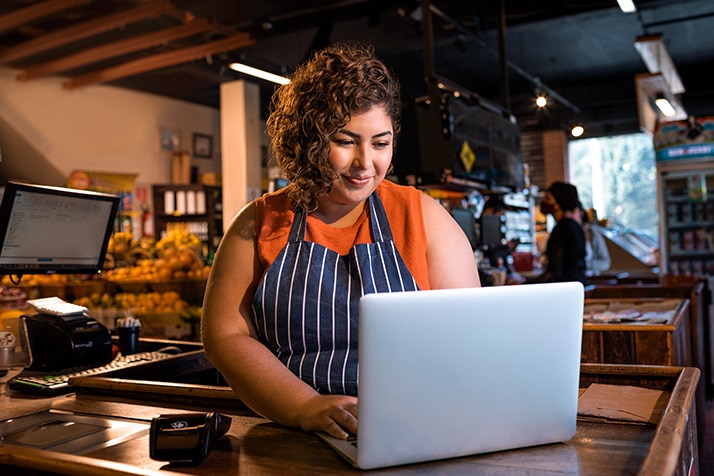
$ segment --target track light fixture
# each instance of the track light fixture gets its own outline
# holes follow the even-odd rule
[[[279,84],[286,84],[290,82],[288,78],[278,75],[256,68],[247,65],[242,63],[234,62],[229,65],[230,68],[241,73],[245,74],[269,81]]]
[[[581,137],[584,133],[584,127],[580,124],[576,124],[571,128],[570,135],[576,138]]]
[[[671,117],[676,114],[676,110],[664,94],[660,92],[656,96],[654,101],[656,106],[662,113],[666,117]]]
[[[633,0],[617,0],[617,2],[622,12],[627,13],[631,13],[636,11],[636,7],[634,4]]]
[[[536,97],[536,105],[540,108],[544,108],[547,104],[547,99],[543,93],[539,92]]]

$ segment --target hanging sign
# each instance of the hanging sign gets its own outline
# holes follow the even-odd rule
[[[653,138],[657,162],[707,158],[714,159],[714,116],[698,117],[690,116],[687,120],[659,123],[655,130]]]

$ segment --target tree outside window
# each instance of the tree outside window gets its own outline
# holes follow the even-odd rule
[[[651,135],[646,133],[577,140],[569,142],[569,158],[570,182],[577,186],[583,207],[596,209],[599,219],[608,219],[608,226],[636,230],[649,233],[655,238],[659,235],[657,200],[657,175],[654,148]]]

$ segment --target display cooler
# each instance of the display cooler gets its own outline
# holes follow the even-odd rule
[[[662,124],[655,133],[655,146],[657,161],[658,208],[660,219],[660,274],[672,280],[681,277],[701,277],[714,276],[714,142],[714,118],[693,119]]]
[[[702,164],[698,164],[689,169],[662,167],[658,172],[659,179],[660,231],[662,271],[665,275],[674,276],[686,275],[701,276],[714,275],[714,164],[711,169],[701,168]]]

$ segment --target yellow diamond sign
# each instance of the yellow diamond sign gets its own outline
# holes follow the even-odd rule
[[[476,157],[468,142],[464,140],[459,156],[461,161],[464,166],[466,172],[470,172],[475,162]]]

